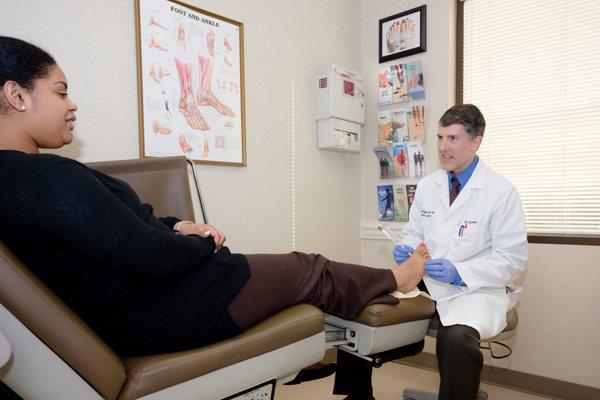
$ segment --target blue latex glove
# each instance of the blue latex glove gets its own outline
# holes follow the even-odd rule
[[[437,258],[439,259],[434,259],[427,262],[424,269],[425,274],[434,279],[442,282],[454,284],[459,285],[465,285],[457,270],[455,266],[447,259],[441,258]]]
[[[411,247],[407,245],[399,245],[394,248],[393,252],[394,260],[395,260],[397,264],[399,264],[407,260],[414,251],[415,250]]]

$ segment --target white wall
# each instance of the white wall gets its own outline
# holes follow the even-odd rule
[[[200,166],[202,186],[210,221],[227,234],[230,247],[238,252],[286,252],[292,250],[291,173],[291,84],[295,81],[296,157],[296,249],[319,253],[336,259],[358,262],[360,258],[359,226],[360,204],[360,157],[316,150],[313,78],[334,62],[357,69],[360,62],[360,4],[358,0],[304,1],[300,3],[290,0],[279,1],[259,0],[247,1],[189,0],[190,4],[244,23],[248,167]],[[57,152],[85,162],[139,157],[135,29],[133,0],[82,1],[78,0],[35,0],[24,2],[2,0],[0,19],[0,34],[19,37],[42,46],[53,55],[66,72],[72,97],[79,106],[75,143]]]
[[[517,335],[508,342],[515,349],[510,359],[495,361],[486,354],[486,364],[600,388],[600,350],[595,344],[600,328],[600,314],[597,310],[600,299],[600,273],[598,266],[600,246],[580,246],[532,244],[526,270],[519,283],[525,288],[518,307],[520,319]],[[436,0],[374,1],[362,0],[361,16],[363,29],[362,46],[362,71],[366,79],[367,124],[365,130],[372,133],[365,136],[362,152],[361,216],[362,220],[361,260],[366,265],[384,265],[391,262],[392,245],[373,229],[377,218],[375,186],[384,182],[378,179],[378,165],[371,151],[377,140],[377,110],[393,107],[378,107],[377,102],[376,75],[381,66],[392,64],[400,60],[377,64],[378,19],[427,3],[427,52],[404,58],[401,62],[422,59],[427,93],[427,110],[428,142],[426,151],[430,172],[439,168],[435,140],[437,120],[448,107],[454,104],[455,0]],[[425,351],[435,353],[435,342],[428,338]],[[399,231],[403,224],[390,224]]]

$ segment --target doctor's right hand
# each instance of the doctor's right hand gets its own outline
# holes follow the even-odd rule
[[[414,250],[415,249],[410,246],[406,245],[399,245],[394,247],[393,253],[394,259],[398,265],[399,264],[400,264],[407,260],[414,251]]]

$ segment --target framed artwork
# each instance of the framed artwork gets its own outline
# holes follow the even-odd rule
[[[140,140],[140,157],[159,157],[184,155],[199,163],[235,166],[246,166],[243,37],[243,23],[173,0],[135,0]]]
[[[381,63],[392,60],[426,51],[426,4],[422,6],[379,20],[379,63]]]

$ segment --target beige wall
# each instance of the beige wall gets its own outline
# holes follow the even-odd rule
[[[244,22],[248,168],[200,166],[202,185],[210,221],[227,234],[231,248],[241,252],[286,252],[292,250],[291,173],[291,84],[295,81],[296,157],[296,241],[298,250],[318,252],[337,259],[357,262],[360,258],[359,224],[360,206],[360,156],[321,151],[316,149],[316,123],[314,119],[314,77],[333,63],[357,69],[360,62],[360,2],[356,0],[308,0],[303,2],[258,0],[249,1],[189,0],[189,4]],[[69,80],[71,97],[79,104],[76,143],[57,152],[84,161],[138,158],[137,93],[133,0],[80,1],[70,0],[20,2],[3,0],[0,15],[0,34],[15,36],[37,43],[53,54],[65,71]]]
[[[600,350],[595,344],[600,328],[600,313],[597,309],[600,302],[600,271],[598,267],[600,256],[600,246],[579,246],[532,244],[526,271],[519,283],[525,288],[518,307],[520,319],[517,335],[508,343],[515,349],[513,355],[507,360],[493,360],[486,354],[486,363],[528,373],[600,388]],[[427,52],[402,59],[407,61],[418,59],[423,60],[428,110],[428,141],[426,153],[429,158],[429,172],[439,167],[435,143],[437,120],[454,101],[454,72],[455,32],[453,27],[455,11],[455,0],[432,0],[428,1],[408,0],[400,2],[362,0],[362,71],[368,83],[370,78],[373,84],[366,84],[367,122],[365,131],[372,133],[365,136],[362,152],[362,187],[361,255],[363,263],[371,265],[389,265],[392,245],[374,229],[377,217],[375,186],[382,183],[378,178],[378,165],[370,149],[376,145],[377,111],[388,107],[378,107],[375,78],[380,66],[377,62],[378,20],[398,12],[424,4],[428,5],[427,16],[428,35]],[[435,352],[435,341],[428,339],[425,351]],[[399,231],[403,224],[395,223],[393,229]],[[382,65],[394,64],[394,60]]]

